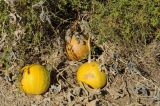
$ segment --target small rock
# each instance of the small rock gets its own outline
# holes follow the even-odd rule
[[[43,99],[43,96],[41,95],[36,95],[35,98],[38,102],[39,101]]]
[[[97,99],[92,101],[91,101],[86,104],[86,106],[97,106],[98,100]]]

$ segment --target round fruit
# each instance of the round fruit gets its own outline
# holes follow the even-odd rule
[[[77,74],[77,79],[82,82],[86,84],[87,84],[93,88],[99,89],[100,88],[104,87],[106,83],[106,74],[103,72],[101,72],[99,64],[96,62],[87,62],[83,64],[79,67]]]
[[[25,93],[30,94],[42,94],[42,93],[46,92],[49,87],[50,83],[50,72],[47,70],[46,70],[44,66],[37,64],[31,64],[33,65],[24,66],[26,67],[22,68],[23,73],[21,81],[21,88]]]
[[[67,39],[66,43],[66,47],[67,55],[70,60],[79,60],[84,58],[89,52],[88,41],[86,40],[81,40],[77,38],[75,38],[77,37],[73,35],[70,39]]]

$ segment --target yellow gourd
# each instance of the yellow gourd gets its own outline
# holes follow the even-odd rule
[[[31,64],[33,65],[28,65],[23,68],[22,67],[23,74],[20,82],[21,84],[20,86],[23,91],[28,94],[41,94],[45,92],[46,92],[49,87],[50,83],[50,72],[47,70],[46,70],[44,66],[37,64]]]
[[[66,41],[66,49],[67,55],[70,60],[79,60],[84,58],[89,52],[88,41],[86,40],[81,41],[81,39],[79,42],[77,38],[75,38],[77,37],[73,35],[70,40]]]
[[[79,67],[79,68],[77,72],[77,77],[78,81],[82,82],[86,84],[87,84],[93,88],[99,89],[100,88],[104,87],[106,83],[106,75],[105,73],[101,71],[99,64],[96,62],[87,62],[83,64]]]

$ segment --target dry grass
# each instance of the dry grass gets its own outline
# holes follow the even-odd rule
[[[65,0],[53,1],[50,0],[42,1],[37,0],[33,2],[18,0],[13,1],[9,0],[2,1],[0,3],[0,80],[0,101],[2,105],[16,105],[20,106],[27,105],[49,105],[62,106],[66,105],[73,106],[98,106],[96,105],[105,106],[125,106],[123,105],[132,106],[142,106],[144,105],[159,106],[160,102],[160,83],[159,79],[160,59],[160,45],[159,38],[160,32],[159,30],[158,7],[154,8],[156,1],[152,2],[148,0],[144,2],[140,1],[139,3],[144,3],[145,5],[140,6],[136,0],[127,1],[121,0],[115,3],[112,1],[100,1],[94,0],[90,2],[75,0],[71,2]],[[88,95],[79,85],[76,79],[76,71],[79,65],[87,61],[86,59],[79,61],[69,61],[66,56],[65,49],[65,44],[64,40],[66,31],[74,21],[80,21],[83,19],[87,21],[90,26],[92,46],[91,60],[99,62],[101,66],[102,70],[104,70],[107,75],[107,85],[103,88],[99,90],[95,90],[91,89]],[[18,81],[19,71],[25,64],[39,63],[46,66],[51,72],[51,85],[48,91],[42,95],[26,95],[18,88]],[[128,4],[130,8],[136,9],[131,11],[124,9]],[[115,8],[119,5],[123,8]],[[136,31],[136,25],[140,29]],[[136,10],[139,7],[141,11]],[[123,10],[124,14],[120,14]],[[141,12],[141,16],[137,15]],[[148,11],[146,8],[148,4]]]

